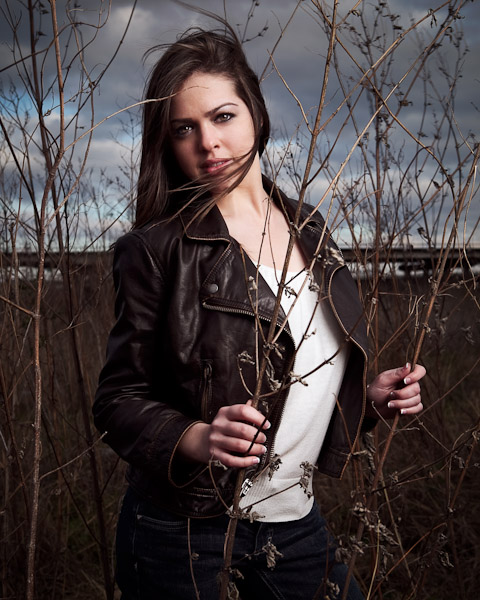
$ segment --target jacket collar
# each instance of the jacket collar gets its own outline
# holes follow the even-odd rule
[[[238,242],[230,236],[227,226],[217,206],[213,205],[207,214],[200,219],[192,219],[193,210],[184,211],[181,216],[185,237],[194,240],[208,242],[218,241],[226,243],[214,266],[207,275],[203,283],[200,294],[203,305],[212,309],[252,314],[256,313],[269,320],[274,310],[275,296],[268,285],[257,271],[256,267],[249,257],[241,252]],[[316,253],[319,257],[315,262],[313,271],[316,283],[326,291],[326,282],[338,265],[331,261],[325,261],[322,257],[327,255],[326,249],[330,242],[319,252],[318,245],[319,239],[328,239],[328,232],[323,234],[324,222],[320,214],[315,212],[301,232],[298,239],[308,265]],[[264,177],[263,182],[265,192],[271,194],[274,201],[279,207],[285,210],[290,221],[294,220],[298,203],[284,195],[271,181]],[[302,209],[301,221],[309,217],[312,207],[307,206]],[[278,323],[285,321],[285,315],[281,309]]]
[[[194,209],[189,208],[183,211],[180,215],[184,230],[186,236],[191,239],[202,240],[219,240],[232,241],[228,228],[224,220],[218,207],[214,204],[207,214],[201,218],[196,219]],[[286,210],[289,219],[293,222],[295,215],[298,203],[288,197],[270,180],[266,176],[262,176],[263,184],[265,191],[279,207]],[[321,232],[324,225],[324,221],[318,212],[308,220],[308,224],[305,229],[309,229],[315,232],[316,236]],[[308,217],[312,207],[302,206],[302,220]]]
[[[345,264],[341,252],[332,240],[330,232],[326,229],[323,217],[317,211],[311,216],[312,206],[303,204],[302,208],[300,222],[308,221],[302,229],[297,240],[308,264],[316,256],[313,272],[317,283],[323,287],[337,269]],[[230,235],[225,221],[218,207],[214,204],[210,210],[201,218],[194,218],[196,212],[190,208],[181,213],[180,217],[185,235],[188,239],[203,241],[210,241],[219,240],[238,246],[237,242]],[[266,192],[280,208],[285,210],[290,221],[294,222],[298,202],[289,198],[271,181],[263,175],[263,186]]]
[[[190,239],[207,241],[216,239],[220,240],[231,241],[232,239],[229,233],[227,225],[215,203],[210,209],[202,218],[195,218],[194,209],[187,209],[180,214],[180,218],[182,223],[185,235]]]

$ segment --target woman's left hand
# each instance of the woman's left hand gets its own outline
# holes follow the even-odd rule
[[[399,410],[402,415],[411,415],[419,413],[423,408],[419,382],[427,372],[423,366],[417,364],[413,370],[408,362],[405,366],[385,371],[379,374],[367,388],[367,398],[366,417],[381,418],[392,419]]]

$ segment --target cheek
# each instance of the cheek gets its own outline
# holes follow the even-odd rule
[[[179,167],[187,176],[191,176],[192,163],[191,156],[191,152],[188,148],[188,144],[183,140],[181,144],[173,142],[171,145],[171,150],[176,161]]]
[[[248,123],[242,129],[242,144],[246,153],[251,150],[255,143],[255,132],[254,125],[251,118]]]

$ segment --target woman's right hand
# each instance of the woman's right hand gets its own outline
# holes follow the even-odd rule
[[[260,412],[247,403],[221,407],[211,424],[197,423],[187,430],[180,441],[178,450],[184,458],[208,464],[209,460],[217,460],[227,467],[244,468],[258,464],[260,456],[266,452],[265,442],[267,437],[260,429],[268,429],[270,424]]]

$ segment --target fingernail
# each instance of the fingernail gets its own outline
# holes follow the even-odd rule
[[[396,397],[395,392],[391,391],[393,392],[390,392],[389,397],[392,398],[392,399]]]
[[[256,464],[260,463],[260,459],[257,457],[253,457],[252,460],[252,464]]]
[[[388,408],[395,408],[395,404],[392,402],[388,402]]]
[[[406,369],[410,369],[411,366],[409,362],[408,361],[405,365],[405,367]]]
[[[271,423],[268,421],[266,421],[264,427],[264,429],[268,429],[271,428]]]
[[[408,377],[405,377],[403,381],[405,385],[408,385],[411,381],[412,380]]]
[[[267,451],[267,448],[264,446],[262,446],[262,452],[264,455]]]
[[[406,409],[401,409],[400,412],[401,416],[402,415],[406,414]]]

